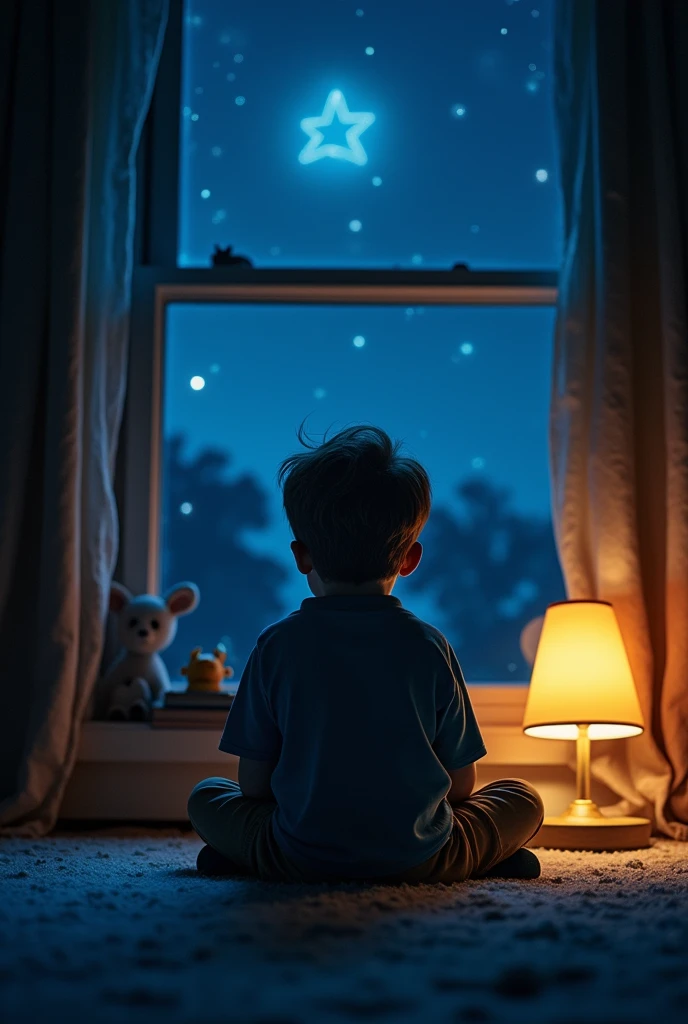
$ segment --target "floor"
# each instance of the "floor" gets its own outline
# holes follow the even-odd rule
[[[688,847],[660,840],[652,849],[631,854],[568,854],[542,850],[543,877],[535,882],[474,882],[452,887],[370,887],[304,888],[198,877],[192,867],[199,844],[195,836],[175,830],[106,830],[96,833],[59,835],[48,840],[0,840],[0,1018],[4,1024],[49,1021],[277,1024],[335,1024],[355,1020],[407,1024],[443,1022],[550,1022],[558,1024],[670,1024],[688,1019]]]

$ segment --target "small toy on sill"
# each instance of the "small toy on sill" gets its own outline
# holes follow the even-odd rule
[[[169,675],[159,653],[169,647],[177,633],[177,618],[194,610],[199,602],[199,591],[194,583],[184,582],[171,588],[161,597],[149,594],[134,596],[121,584],[113,582],[110,593],[110,610],[117,614],[119,639],[123,649],[113,662],[98,685],[96,697],[96,717],[122,721],[145,721],[150,719],[153,707],[163,705],[166,691],[170,688]]]
[[[203,653],[201,647],[194,648],[191,653],[189,664],[181,668],[181,674],[189,679],[186,692],[222,692],[222,680],[233,677],[233,667],[225,665],[227,651],[223,644],[219,643],[212,653]]]

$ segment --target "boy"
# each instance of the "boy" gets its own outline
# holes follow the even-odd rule
[[[361,879],[399,883],[450,883],[483,876],[534,878],[541,872],[536,856],[523,848],[542,824],[542,799],[528,783],[514,779],[493,783],[474,793],[477,760],[486,753],[458,662],[444,635],[403,608],[391,592],[397,577],[412,574],[423,553],[418,538],[430,512],[431,490],[426,472],[379,428],[356,425],[315,446],[298,431],[304,450],[283,461],[278,478],[293,535],[292,553],[314,596],[303,601],[300,610],[264,630],[246,665],[219,747],[239,757],[239,783],[214,777],[197,784],[189,799],[190,822],[207,845],[198,856],[198,870],[207,874],[249,873],[265,880],[311,882]]]

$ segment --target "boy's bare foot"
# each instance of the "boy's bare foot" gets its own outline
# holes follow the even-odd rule
[[[229,860],[206,844],[200,851],[197,858],[197,869],[200,874],[208,876],[233,876],[241,874],[241,871]]]
[[[485,878],[502,878],[532,880],[538,878],[541,873],[541,865],[536,855],[528,849],[523,848],[499,863],[484,875],[479,876]]]

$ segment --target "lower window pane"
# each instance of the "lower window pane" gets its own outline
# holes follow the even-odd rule
[[[455,648],[468,682],[527,681],[530,668],[522,650],[524,628],[564,594],[550,520],[547,431],[553,319],[552,308],[176,304],[168,306],[166,323],[162,545],[163,586],[191,578],[201,587],[199,610],[180,621],[178,636],[165,658],[175,678],[193,646],[227,645],[237,679],[261,629],[296,608],[310,592],[292,562],[289,532],[275,478],[279,460],[297,448],[296,429],[305,418],[311,435],[359,422],[374,423],[405,442],[407,450],[427,467],[433,484],[433,512],[423,533],[424,557],[416,573],[398,582],[394,592],[410,610],[443,630]]]

